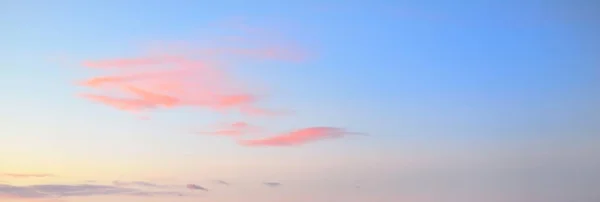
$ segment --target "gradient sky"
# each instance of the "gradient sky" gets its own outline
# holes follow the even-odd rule
[[[0,104],[0,200],[10,202],[37,201],[92,202],[100,201],[155,202],[169,201],[354,202],[482,202],[589,202],[600,201],[600,85],[600,4],[590,1],[547,0],[461,1],[243,1],[239,0],[207,1],[27,1],[0,1]],[[193,93],[172,106],[145,110],[142,115],[80,96],[95,91],[81,82],[94,77],[128,73],[126,68],[106,69],[92,67],[93,62],[148,56],[150,50],[179,55],[181,50],[156,48],[156,44],[173,44],[195,50],[220,48],[276,47],[300,58],[260,57],[253,52],[201,58],[224,65],[208,65],[210,70],[226,73],[231,79],[201,74],[183,88]],[[257,106],[291,113],[269,115],[242,111],[255,104],[199,104],[191,101],[203,90],[226,91],[215,86],[233,84],[259,99]],[[217,133],[238,125],[232,123],[248,123],[256,132]],[[210,191],[189,189],[188,183],[204,187]],[[95,186],[111,189],[115,192],[92,190]],[[166,83],[179,83],[180,74]]]

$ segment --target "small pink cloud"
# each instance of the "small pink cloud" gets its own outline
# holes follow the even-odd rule
[[[145,100],[139,99],[124,98],[120,98],[109,96],[103,95],[85,94],[80,95],[87,99],[94,101],[111,106],[117,109],[125,111],[140,111],[148,109],[156,108],[156,105],[152,103]]]
[[[148,102],[158,105],[162,105],[166,107],[170,107],[174,106],[178,103],[178,99],[174,97],[151,92],[132,86],[125,86],[125,91],[127,91]]]
[[[339,128],[329,127],[313,127],[309,128],[306,128],[266,138],[259,139],[243,140],[239,141],[240,144],[246,146],[293,146],[300,145],[325,139],[336,138],[342,137],[346,135],[356,135],[361,133],[348,132],[343,129]]]
[[[245,122],[233,122],[235,123],[227,124],[222,124],[218,126],[216,130],[208,132],[198,132],[198,134],[218,135],[219,136],[238,136],[256,133],[261,131],[260,127],[253,126]]]
[[[104,76],[100,77],[94,77],[85,81],[81,82],[82,85],[90,87],[97,87],[105,83],[119,83],[128,80],[132,78],[121,76]]]
[[[93,61],[86,61],[82,62],[83,66],[91,68],[117,68],[136,67],[152,65],[156,65],[165,64],[169,62],[177,61],[178,57],[142,57],[138,58],[125,58],[105,60]]]
[[[244,134],[244,132],[237,130],[216,130],[218,131],[206,132],[199,132],[199,134],[207,134],[223,136],[239,136]]]

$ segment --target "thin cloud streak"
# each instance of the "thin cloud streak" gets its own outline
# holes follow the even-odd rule
[[[156,65],[165,64],[171,62],[177,61],[178,57],[142,57],[138,58],[131,58],[113,59],[93,61],[86,61],[82,62],[83,66],[91,68],[120,68],[135,67],[152,65]]]
[[[157,105],[153,103],[141,99],[125,98],[117,98],[110,96],[102,95],[86,94],[82,94],[81,97],[107,105],[111,106],[124,111],[140,111],[157,107]]]
[[[2,173],[4,174],[0,174],[0,176],[4,176],[16,178],[41,178],[50,177],[54,177],[56,176],[52,174],[42,173],[33,174],[19,173]]]
[[[308,128],[305,128],[275,136],[260,139],[240,140],[239,144],[252,147],[259,146],[295,146],[326,139],[339,138],[348,135],[366,135],[361,133],[349,132],[345,130],[340,128],[328,127],[312,127]]]
[[[238,136],[257,133],[262,131],[262,129],[256,126],[251,125],[245,122],[236,122],[228,124],[223,124],[217,127],[217,129],[213,131],[205,132],[195,132],[198,134],[205,134],[209,135],[226,136],[236,137]]]
[[[187,188],[191,190],[198,190],[207,191],[209,190],[201,186],[194,184],[189,184],[185,186],[187,187]]]
[[[277,182],[265,182],[263,183],[265,186],[274,187],[278,187],[282,185],[281,183]]]
[[[182,196],[183,194],[176,192],[148,191],[144,191],[139,189],[128,188],[106,185],[101,185],[79,184],[75,185],[63,184],[43,184],[24,186],[16,186],[4,184],[0,184],[0,195],[10,196],[18,198],[50,198],[60,196],[58,197],[81,196],[95,196],[118,195],[141,196]]]
[[[214,183],[228,186],[231,184],[227,182],[222,180],[215,180]]]
[[[116,180],[118,181],[113,181],[112,185],[121,187],[136,186],[150,188],[173,188],[177,186],[169,185],[161,185],[154,183],[142,181],[129,181],[131,182],[124,181],[120,181]]]

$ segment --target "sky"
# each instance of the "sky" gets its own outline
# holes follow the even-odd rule
[[[13,202],[164,202],[169,201],[260,202],[483,202],[600,202],[600,95],[600,4],[593,1],[546,0],[370,1],[248,1],[234,0],[212,1],[78,1],[56,0],[51,2],[0,0],[0,93],[0,201]]]

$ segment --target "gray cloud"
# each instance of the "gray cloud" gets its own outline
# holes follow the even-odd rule
[[[227,185],[231,185],[227,182],[222,180],[215,180],[214,183],[216,184]]]
[[[6,195],[22,197],[27,198],[33,198],[50,197],[51,195],[39,192],[34,189],[30,187],[20,187],[3,184],[0,184],[0,195]]]
[[[277,182],[264,182],[263,184],[270,187],[277,187],[282,185],[281,183]]]
[[[209,190],[201,186],[194,184],[188,184],[186,187],[189,189],[196,190],[200,190],[207,191]]]
[[[71,196],[87,196],[110,195],[121,195],[144,196],[182,196],[182,194],[177,192],[169,192],[145,191],[137,189],[120,187],[107,185],[95,185],[85,184],[73,185],[51,184],[45,184],[25,186],[15,186],[4,184],[0,184],[0,195],[7,195],[25,198],[40,198],[60,196],[64,197]]]
[[[113,181],[113,185],[121,187],[128,186],[136,186],[150,188],[172,188],[177,186],[169,185],[162,185],[154,183],[143,181]]]

